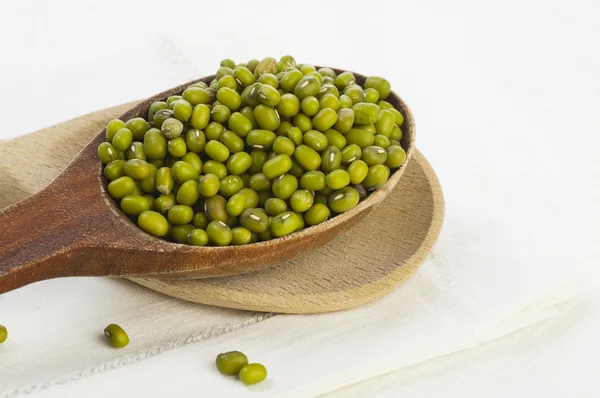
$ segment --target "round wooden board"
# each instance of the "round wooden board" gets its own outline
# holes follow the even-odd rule
[[[292,313],[317,313],[347,309],[371,302],[390,292],[412,275],[425,260],[440,232],[444,213],[443,195],[437,178],[429,163],[419,151],[415,151],[412,159],[395,189],[381,205],[356,226],[329,243],[316,249],[310,253],[267,269],[237,276],[205,279],[183,280],[131,279],[137,283],[171,296],[198,303],[233,308],[269,312]],[[107,123],[133,105],[125,104],[80,117],[16,139],[0,145],[0,183],[5,189],[0,194],[0,207],[16,202],[40,190],[56,177],[95,134]],[[60,151],[55,150],[60,143]]]

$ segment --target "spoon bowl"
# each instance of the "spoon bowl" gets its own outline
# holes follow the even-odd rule
[[[101,131],[48,187],[34,195],[0,211],[0,294],[40,280],[71,276],[115,276],[172,278],[187,279],[223,276],[243,273],[261,269],[311,250],[328,242],[357,223],[386,198],[399,181],[414,150],[415,126],[410,109],[393,91],[387,100],[404,115],[402,145],[408,156],[402,167],[392,173],[385,185],[373,192],[352,209],[317,225],[281,238],[247,245],[222,247],[198,247],[168,242],[145,233],[119,208],[117,202],[107,194],[107,182],[102,172],[102,165],[97,156],[97,146],[105,140],[105,130]],[[126,120],[136,117],[146,117],[149,106],[154,102],[182,92],[191,83],[202,81],[208,84],[215,76],[209,76],[165,91],[141,102],[123,114],[119,119]],[[366,77],[355,73],[358,84],[364,85]],[[344,70],[334,69],[338,74]]]

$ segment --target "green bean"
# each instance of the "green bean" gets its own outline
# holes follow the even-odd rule
[[[303,143],[316,151],[322,151],[327,147],[328,143],[327,138],[324,134],[319,131],[315,130],[309,130],[304,134],[303,139]]]
[[[156,128],[160,129],[162,128],[162,124],[168,119],[173,117],[173,111],[170,109],[164,109],[157,111],[154,116],[153,123]]]
[[[224,105],[215,103],[212,108],[211,111],[211,119],[219,123],[223,123],[227,122],[231,114],[231,112],[229,108]]]
[[[386,165],[391,168],[397,168],[403,165],[406,159],[406,154],[403,148],[399,146],[393,145],[387,148],[387,158],[385,164]]]
[[[298,227],[299,222],[300,224],[299,217],[295,213],[291,212],[285,212],[273,217],[270,227],[270,231],[273,237],[281,237],[295,232]]]
[[[107,126],[106,129],[106,141],[111,142],[112,142],[113,139],[117,131],[121,129],[126,128],[126,124],[122,121],[118,119],[113,119],[115,120],[110,121]]]
[[[248,171],[251,175],[262,172],[262,168],[264,164],[268,159],[268,155],[267,152],[261,149],[254,149],[249,153],[252,159],[252,163]]]
[[[224,131],[224,129],[223,125],[217,122],[210,122],[206,127],[204,130],[204,134],[206,138],[206,140],[210,141],[211,140],[219,140],[221,135]]]
[[[226,210],[228,214],[232,216],[236,216],[240,215],[242,211],[246,208],[246,197],[244,194],[234,193],[228,200],[226,206]]]
[[[287,132],[287,137],[293,142],[295,146],[298,146],[302,144],[303,140],[303,132],[297,127],[291,127]]]
[[[392,140],[401,141],[403,136],[402,130],[396,125],[395,125],[392,130],[392,132],[389,138]]]
[[[237,192],[237,194],[239,194],[244,195],[246,199],[246,203],[245,207],[247,208],[251,207],[253,208],[258,206],[259,204],[259,196],[257,192],[249,188],[244,188]]]
[[[246,142],[250,147],[258,149],[263,149],[267,150],[270,149],[275,140],[277,135],[271,131],[267,130],[257,129],[250,132],[246,138]]]
[[[312,206],[314,202],[314,198],[312,194],[307,190],[297,190],[290,196],[290,203],[293,210],[300,213],[307,211]]]
[[[150,210],[150,204],[146,198],[142,196],[136,195],[129,195],[124,197],[121,201],[120,206],[124,213],[131,216],[138,216],[145,211]]]
[[[328,205],[331,210],[337,213],[342,213],[349,210],[353,208],[358,204],[359,200],[359,195],[357,191],[350,187],[346,187],[335,191],[330,194],[328,198]]]
[[[171,170],[174,178],[176,181],[182,183],[189,180],[194,180],[198,178],[198,173],[196,169],[190,164],[183,161],[178,161],[174,163],[174,164]]]
[[[342,156],[340,149],[336,147],[332,146],[328,146],[323,152],[321,156],[322,160],[321,164],[321,168],[324,172],[329,173],[335,170],[340,168]]]
[[[181,160],[193,166],[198,174],[201,174],[203,170],[203,164],[201,159],[196,153],[192,152],[187,153],[181,157]]]
[[[287,211],[287,204],[284,200],[277,198],[273,197],[275,198],[270,198],[266,200],[264,207],[267,214],[267,215],[271,216],[275,216],[286,211]]]
[[[215,220],[210,222],[207,228],[207,234],[210,241],[219,246],[226,246],[230,244],[233,238],[232,232],[229,226],[222,221]]]
[[[343,108],[337,111],[337,120],[334,126],[335,130],[343,134],[347,133],[352,127],[354,123],[355,118],[354,111],[349,108]]]
[[[114,180],[108,184],[108,191],[111,196],[116,199],[121,199],[126,196],[133,194],[136,188],[136,184],[132,178],[128,176],[124,176],[118,178]]]
[[[200,87],[189,87],[183,92],[182,97],[193,106],[200,104],[208,104],[210,101],[210,95],[208,91],[204,88]]]
[[[252,208],[246,208],[241,214],[239,218],[240,224],[245,228],[255,233],[261,233],[265,231],[269,228],[269,220],[267,215],[262,209]]]
[[[125,175],[124,170],[125,160],[117,159],[107,164],[104,170],[104,174],[106,178],[110,181],[114,180]]]
[[[390,139],[384,135],[378,134],[374,136],[374,145],[377,146],[387,149],[391,144],[390,143]]]
[[[230,154],[230,150],[226,146],[220,142],[215,140],[210,140],[212,141],[207,142],[205,149],[206,154],[214,160],[220,162],[224,162],[228,159]]]
[[[299,80],[294,89],[294,94],[299,100],[303,100],[305,98],[309,96],[316,96],[321,88],[321,83],[316,76],[306,76],[306,75]]]
[[[239,112],[234,112],[229,118],[229,128],[234,132],[240,137],[244,138],[253,128],[252,122],[243,114]]]
[[[251,385],[259,383],[266,379],[267,375],[267,371],[265,367],[261,364],[257,363],[251,363],[253,364],[248,364],[242,367],[239,373],[239,377],[242,382],[246,385]]]
[[[214,174],[209,173],[201,177],[199,181],[199,191],[201,195],[207,198],[215,195],[219,192],[220,184],[220,180],[218,176]]]
[[[346,71],[338,75],[335,80],[335,84],[338,89],[342,90],[347,86],[355,83],[356,80],[352,72],[350,72]]]
[[[138,224],[142,230],[150,234],[155,236],[160,237],[164,236],[167,232],[168,228],[168,224],[166,219],[160,214],[156,212],[152,211],[144,211],[139,215],[138,220]]]
[[[259,62],[254,70],[254,74],[256,77],[260,77],[262,75],[266,73],[276,73],[277,69],[277,62],[275,58],[269,57],[265,58]]]
[[[202,152],[204,150],[206,143],[206,138],[204,132],[201,130],[195,129],[191,129],[186,132],[185,136],[185,140],[186,148],[190,151],[196,153]]]
[[[121,151],[125,151],[131,144],[133,140],[133,135],[131,131],[127,128],[123,128],[116,132],[116,133],[112,140],[112,144],[115,149]]]
[[[218,81],[217,88],[219,89],[225,87],[229,88],[233,90],[237,90],[238,88],[238,84],[234,76],[230,75],[228,75],[221,77]]]
[[[184,128],[183,124],[180,120],[173,118],[165,120],[161,127],[161,131],[167,139],[171,139],[175,138],[182,134]]]
[[[347,171],[350,177],[350,182],[353,184],[360,184],[364,180],[367,175],[368,171],[368,165],[362,160],[356,160],[348,165]]]
[[[166,214],[170,208],[176,204],[176,199],[174,194],[170,192],[170,194],[159,196],[159,197],[155,199],[154,206],[156,211],[157,211],[161,214]]]
[[[129,343],[129,338],[126,332],[119,326],[115,324],[109,324],[104,330],[104,334],[107,339],[112,347],[119,348],[126,347]]]
[[[210,221],[206,213],[204,212],[196,212],[192,220],[192,225],[196,228],[205,230],[208,225]]]
[[[371,76],[366,79],[365,86],[366,89],[372,88],[377,91],[381,100],[385,100],[389,95],[391,91],[391,87],[389,82],[384,78],[373,76]]]
[[[190,231],[187,236],[187,243],[191,245],[198,246],[203,246],[207,245],[209,240],[208,235],[205,230],[196,228]]]
[[[389,177],[389,172],[385,165],[379,164],[375,164],[377,165],[370,166],[367,175],[361,184],[368,190],[376,189],[380,187],[386,183]]]
[[[324,188],[326,185],[326,179],[325,174],[321,171],[311,171],[304,173],[300,179],[300,186],[304,189],[311,191],[317,191]]]
[[[313,127],[311,118],[302,113],[299,113],[293,118],[292,122],[293,126],[299,128],[303,134],[304,133],[312,129]]]
[[[280,100],[276,106],[276,108],[280,115],[287,117],[294,117],[300,110],[301,105],[299,99],[293,94],[288,93],[281,96]]]
[[[327,139],[329,145],[334,146],[341,150],[346,146],[347,141],[345,137],[341,133],[334,129],[329,129],[324,132],[323,133]]]
[[[219,194],[225,197],[229,197],[236,193],[244,187],[243,181],[240,176],[236,175],[228,175],[220,181]]]
[[[188,180],[183,183],[177,192],[176,199],[179,204],[184,205],[190,206],[194,205],[199,198],[200,194],[199,187],[199,183],[194,180]]]
[[[365,98],[365,102],[372,103],[376,104],[379,100],[379,95],[378,91],[373,88],[367,88],[364,92]]]
[[[316,203],[305,213],[304,217],[307,224],[311,226],[319,224],[327,220],[330,215],[330,211],[326,204],[327,203]],[[326,200],[326,197],[322,196],[322,197]]]
[[[353,128],[347,132],[345,136],[348,144],[354,144],[358,146],[363,149],[373,144],[374,140],[374,135],[367,131],[362,129],[357,128]]]
[[[172,224],[178,225],[187,224],[191,222],[194,214],[193,210],[190,206],[182,205],[173,205],[169,210],[167,220]]]
[[[295,146],[294,142],[290,139],[286,137],[282,136],[278,136],[273,143],[272,148],[275,153],[280,154],[284,154],[288,156],[293,156],[294,150],[295,150]]]
[[[148,123],[140,117],[129,119],[124,126],[132,132],[133,140],[137,141],[141,141],[149,128]]]
[[[369,103],[356,103],[352,107],[355,117],[355,124],[370,124],[374,123],[378,120],[379,114],[378,115],[379,109],[377,105]]]
[[[119,157],[118,152],[113,145],[107,142],[104,142],[99,145],[98,150],[98,156],[102,163],[107,164],[116,161]]]
[[[369,146],[364,148],[362,152],[362,158],[368,166],[379,164],[384,164],[387,159],[387,152],[384,148],[376,146]]]
[[[239,84],[244,86],[248,86],[254,83],[255,83],[256,79],[254,75],[248,68],[248,67],[239,66],[234,69],[234,75]]]
[[[332,189],[337,190],[342,188],[346,186],[350,183],[350,177],[347,171],[339,169],[333,171],[326,175],[326,182],[328,187]]]
[[[280,122],[280,118],[275,108],[263,104],[259,104],[254,110],[254,116],[258,124],[261,129],[266,130],[274,131],[279,126]]]
[[[294,153],[294,157],[303,168],[307,170],[316,170],[320,167],[321,163],[321,158],[318,153],[312,148],[306,145],[300,145],[296,147]]]
[[[219,140],[223,144],[228,148],[231,153],[238,153],[243,151],[245,146],[244,140],[237,135],[233,131],[225,130]]]
[[[284,154],[279,154],[270,159],[264,164],[263,168],[263,172],[266,177],[271,180],[276,178],[288,172],[291,168],[292,164],[291,160],[289,156]]]
[[[193,128],[202,130],[207,126],[210,120],[211,110],[206,104],[197,104],[193,109],[190,119],[190,123]]]
[[[284,200],[289,198],[298,187],[298,182],[297,178],[290,174],[286,174],[281,176],[274,181],[272,185],[272,190],[274,195],[279,198]]]
[[[194,230],[193,225],[187,224],[176,225],[168,224],[172,226],[169,234],[172,241],[176,243],[182,243],[180,244],[189,243],[187,238],[190,232]]]
[[[226,165],[220,162],[213,160],[207,160],[203,166],[203,170],[204,174],[214,174],[220,179],[224,178],[227,174],[227,170]]]
[[[319,110],[319,101],[316,97],[312,96],[308,96],[303,99],[301,103],[301,108],[304,114],[310,117],[314,116]]]
[[[219,221],[226,222],[229,216],[226,210],[226,200],[223,196],[219,195],[215,195],[206,199],[205,204],[205,211],[210,221]]]
[[[171,193],[174,187],[175,183],[171,168],[167,167],[163,167],[157,170],[155,179],[156,187],[157,191],[165,195]]]
[[[245,152],[239,152],[235,153],[227,160],[226,165],[228,172],[232,174],[238,175],[242,174],[248,170],[252,164],[252,159],[251,155]]]
[[[232,230],[232,238],[231,245],[245,245],[253,242],[253,238],[256,242],[256,235],[249,230],[243,227],[233,227]]]
[[[266,191],[270,189],[272,184],[270,180],[262,173],[258,173],[251,176],[249,180],[249,187],[255,191],[258,192]]]

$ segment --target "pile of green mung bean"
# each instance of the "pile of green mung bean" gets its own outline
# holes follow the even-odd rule
[[[138,117],[126,121],[112,120],[106,128],[106,141],[98,147],[98,156],[105,166],[104,174],[108,181],[108,193],[119,202],[122,211],[136,220],[139,227],[148,233],[178,243],[221,246],[246,244],[278,238],[323,222],[335,215],[352,209],[371,191],[381,187],[389,178],[391,171],[404,163],[407,155],[401,145],[404,116],[386,100],[391,90],[387,79],[371,76],[361,88],[351,72],[337,73],[329,68],[316,69],[312,64],[297,64],[292,56],[284,56],[279,61],[270,57],[238,64],[228,59],[223,60],[210,84],[199,82],[191,84],[182,93],[151,104],[146,119]]]

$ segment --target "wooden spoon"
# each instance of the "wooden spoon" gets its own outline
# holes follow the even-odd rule
[[[170,278],[202,278],[238,274],[257,270],[290,258],[326,243],[362,219],[390,193],[402,175],[406,165],[394,172],[384,186],[375,191],[353,209],[330,219],[323,223],[282,238],[243,246],[215,247],[200,247],[171,243],[145,233],[119,209],[117,202],[110,197],[106,190],[107,182],[102,173],[102,166],[97,156],[97,146],[106,139],[103,129],[47,188],[34,195],[0,211],[0,294],[40,280],[71,276],[126,276]],[[408,163],[414,149],[415,130],[414,119],[408,107],[393,91],[387,100],[404,115],[402,146],[406,149]],[[173,88],[141,102],[120,117],[123,121],[135,117],[145,117],[150,104],[181,92],[189,85],[198,81],[210,82],[215,76],[210,76]],[[364,84],[365,76],[355,74],[358,84]],[[344,70],[334,69],[338,74]],[[60,151],[60,142],[55,148]]]

